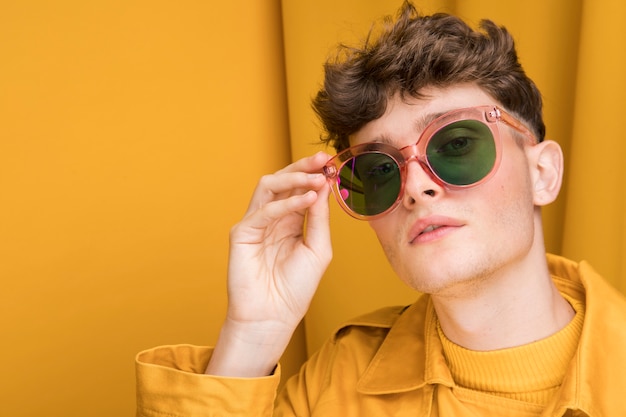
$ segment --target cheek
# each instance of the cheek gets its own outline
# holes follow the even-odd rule
[[[525,154],[515,143],[509,143],[503,150],[504,154],[498,170],[492,179],[486,183],[485,198],[496,203],[500,202],[506,205],[528,205],[533,206],[533,199],[529,165]]]
[[[388,260],[393,264],[394,255],[397,251],[395,248],[399,245],[398,238],[401,234],[393,222],[389,221],[391,216],[388,216],[369,223],[370,226],[374,232]]]
[[[385,242],[387,242],[387,233],[391,229],[391,225],[384,221],[385,218],[377,220],[368,222],[370,227],[376,235],[381,245],[385,246]]]
[[[495,231],[501,230],[505,233],[517,233],[508,237],[508,239],[519,240],[528,238],[532,239],[533,229],[534,209],[533,196],[530,178],[526,175],[519,175],[521,171],[517,170],[514,172],[503,172],[499,178],[504,180],[494,182],[493,186],[489,191],[484,194],[482,205],[489,218],[484,220],[486,220],[494,223]]]
[[[491,198],[485,201],[486,209],[490,211],[491,220],[502,227],[502,229],[507,230],[518,227],[522,229],[527,228],[533,217],[533,210],[532,195],[528,193],[526,188],[518,190],[510,189],[505,186],[501,189],[499,193]]]

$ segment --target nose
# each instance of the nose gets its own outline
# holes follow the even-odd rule
[[[417,159],[418,158],[414,156],[409,158],[406,163],[406,179],[402,203],[406,209],[410,209],[414,208],[416,204],[425,203],[441,196],[444,190],[442,185],[437,181],[433,177],[429,171],[429,168],[422,162]]]

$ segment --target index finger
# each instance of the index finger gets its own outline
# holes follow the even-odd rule
[[[298,160],[276,172],[276,173],[289,172],[296,172],[298,171],[310,173],[314,173],[321,172],[323,167],[332,156],[322,151],[320,151],[315,154]]]

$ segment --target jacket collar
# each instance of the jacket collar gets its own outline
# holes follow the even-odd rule
[[[620,293],[609,284],[585,261],[578,263],[550,254],[548,260],[553,279],[561,292],[585,302],[585,318],[578,349],[567,371],[559,394],[554,404],[554,415],[561,415],[568,409],[579,410],[591,416],[625,415],[626,409],[622,400],[626,383],[626,375],[623,371],[626,361],[626,301]]]
[[[382,394],[404,392],[421,388],[426,384],[433,384],[438,383],[453,387],[454,382],[445,361],[440,340],[436,328],[436,318],[430,297],[424,296],[406,310],[396,321],[391,328],[384,341],[361,378],[357,386],[358,391],[365,394]],[[423,328],[425,331],[416,331]]]
[[[612,415],[611,410],[615,410],[615,400],[622,397],[626,379],[623,368],[626,363],[626,303],[622,295],[605,282],[586,262],[576,263],[554,255],[548,255],[548,264],[555,283],[561,292],[586,303],[585,319],[578,349],[567,371],[559,393],[554,402],[548,406],[552,411],[551,415],[562,415],[568,409],[579,410],[590,416]],[[427,384],[441,384],[452,387],[454,382],[445,361],[440,340],[436,328],[436,317],[430,296],[422,296],[418,301],[407,309],[396,321],[357,385],[358,391],[364,394],[384,394],[404,392],[422,388]]]

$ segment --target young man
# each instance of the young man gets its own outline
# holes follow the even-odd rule
[[[361,50],[345,49],[341,59],[326,64],[325,84],[313,103],[327,131],[326,139],[339,152],[335,158],[320,152],[261,179],[243,220],[232,229],[228,284],[230,305],[216,348],[162,347],[138,355],[138,415],[345,416],[623,416],[626,412],[621,396],[626,392],[626,302],[587,265],[544,254],[540,208],[558,197],[563,169],[561,147],[544,139],[541,96],[520,67],[510,35],[490,22],[483,22],[483,32],[474,31],[457,18],[447,15],[419,16],[410,4],[404,5],[396,22]],[[346,213],[369,222],[399,278],[424,295],[410,307],[384,309],[346,323],[303,367],[274,401],[280,374],[278,361],[306,310],[331,257],[328,218],[328,198],[331,188]]]

